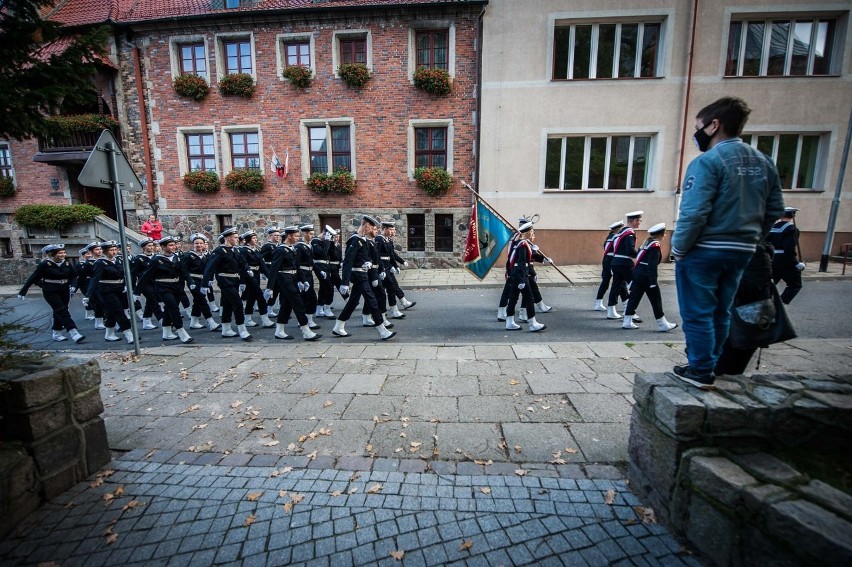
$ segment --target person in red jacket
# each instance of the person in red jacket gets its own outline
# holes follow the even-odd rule
[[[141,233],[158,242],[162,237],[162,232],[163,228],[161,222],[157,220],[156,216],[154,214],[150,214],[147,221],[143,223],[140,229]]]

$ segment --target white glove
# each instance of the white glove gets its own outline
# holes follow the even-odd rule
[[[522,290],[523,289],[527,286],[526,285],[525,283],[519,283],[518,285],[518,289]]]
[[[300,292],[307,292],[310,287],[310,285],[306,282],[299,282],[298,281],[297,286]]]
[[[795,266],[798,271],[802,271],[806,268],[806,264],[804,262],[800,262]]]
[[[244,291],[245,291],[246,287],[243,283],[238,286],[238,290],[241,295]]]
[[[141,296],[139,295],[133,295],[133,298],[134,302],[139,301],[141,301]]]
[[[372,268],[373,266],[373,264],[369,261],[363,263],[362,267],[364,270],[368,270]]]
[[[347,285],[342,285],[339,287],[339,291],[342,296],[347,296],[351,288]]]
[[[648,287],[652,289],[657,287],[657,285],[655,284]]]
[[[209,290],[209,288],[205,287],[201,287],[199,291],[200,291],[201,294],[206,296],[208,294]]]
[[[542,264],[553,264],[553,260],[548,257],[544,257]]]
[[[69,292],[70,296],[73,296],[78,288],[72,286],[70,287],[69,288]]]
[[[537,283],[538,279],[537,275],[535,275],[533,279],[533,281]]]
[[[371,288],[372,286],[374,288],[378,286],[378,280],[373,280],[369,283],[371,283]]]
[[[273,291],[271,289],[267,289],[263,291],[263,296],[264,300],[268,301],[273,295]]]
[[[330,233],[326,232],[324,232],[323,235],[323,240],[326,241],[332,241],[333,237]]]
[[[85,297],[83,297],[81,301],[82,305],[87,309],[89,304],[89,298]],[[24,299],[23,296],[19,296],[19,298]]]
[[[403,264],[404,267],[408,267],[408,265],[409,265],[407,261],[404,261]]]
[[[399,274],[400,272],[399,268],[393,267],[391,267],[390,270],[392,274]]]
[[[195,284],[191,284],[190,286],[189,284],[189,288],[192,292],[193,291],[195,290],[197,286]]]
[[[327,275],[325,271],[319,271],[319,275],[322,280],[323,278],[323,280],[327,278]]]
[[[387,273],[383,271],[379,273],[379,276],[380,280],[384,280],[386,277]]]
[[[24,295],[19,295],[21,294],[17,295],[17,298],[22,301],[26,301],[24,300],[26,299]]]

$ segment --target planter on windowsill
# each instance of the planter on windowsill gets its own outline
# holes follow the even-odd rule
[[[173,87],[176,93],[182,97],[200,101],[204,99],[209,94],[209,85],[205,79],[195,74],[185,74],[174,78]]]
[[[251,98],[255,89],[254,79],[250,74],[242,73],[235,73],[233,74],[228,74],[219,81],[219,90],[223,95],[232,96],[240,96],[246,98]]]
[[[358,88],[362,87],[368,82],[371,77],[370,71],[364,63],[355,63],[353,64],[343,64],[338,67],[337,72],[339,76],[348,87],[353,88]]]
[[[312,191],[319,194],[349,194],[353,193],[356,187],[356,181],[350,172],[343,170],[338,170],[331,174],[321,173],[314,173],[307,179],[306,186]]]
[[[227,188],[233,191],[241,193],[258,193],[264,190],[265,182],[264,177],[258,170],[244,169],[236,169],[227,174],[223,182]]]
[[[414,71],[413,78],[414,86],[428,93],[438,96],[445,96],[451,93],[452,89],[452,81],[448,71],[441,69],[433,69],[421,67]]]
[[[12,177],[0,176],[0,198],[9,198],[14,196],[16,191],[15,186],[14,180]]]
[[[201,171],[193,171],[184,175],[183,180],[183,184],[186,189],[198,193],[214,193],[220,191],[220,181],[218,176],[215,172]]]
[[[298,88],[304,89],[310,86],[312,82],[312,70],[306,67],[295,65],[286,67],[282,72],[282,76],[289,80],[292,85]]]
[[[436,167],[421,167],[415,169],[414,174],[418,187],[431,196],[439,196],[445,194],[449,189],[452,183],[452,176],[444,169]]]

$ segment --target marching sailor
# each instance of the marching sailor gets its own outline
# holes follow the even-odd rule
[[[123,266],[117,260],[119,245],[116,241],[108,241],[101,244],[103,256],[94,262],[93,269],[86,296],[90,303],[92,297],[97,297],[104,311],[105,335],[105,341],[117,341],[121,339],[115,334],[116,328],[123,334],[128,343],[134,342],[130,321],[125,312],[125,306],[127,302],[125,291],[125,282]]]
[[[75,267],[75,272],[77,276],[77,289],[82,291],[83,295],[88,287],[89,276],[90,272],[90,265],[93,261],[93,256],[91,250],[93,243],[86,246],[78,251],[78,261]],[[88,306],[84,306],[85,320],[94,320],[95,316],[93,311]]]
[[[207,295],[212,281],[215,276],[221,295],[222,312],[221,321],[221,337],[230,337],[239,335],[242,340],[249,342],[252,338],[245,325],[245,316],[242,302],[239,295],[239,288],[242,282],[248,287],[253,287],[257,286],[252,272],[236,247],[239,239],[238,229],[231,227],[223,231],[218,238],[220,245],[211,253],[204,270],[201,283],[201,293]],[[237,323],[237,333],[232,329],[231,322],[232,317]]]
[[[155,241],[151,238],[147,238],[140,241],[139,245],[141,249],[141,253],[133,257],[130,261],[130,271],[134,281],[133,289],[137,297],[145,297],[145,303],[142,320],[143,324],[143,330],[149,330],[156,329],[157,325],[153,322],[152,317],[158,320],[162,320],[164,316],[163,311],[160,306],[154,289],[150,282],[144,288],[138,284],[140,277],[147,269],[154,256]]]
[[[79,287],[81,293],[85,295],[93,274],[95,262],[103,256],[103,250],[100,242],[92,242],[88,246],[91,255],[81,267],[80,272],[81,278],[80,285],[85,284],[85,287]],[[84,297],[85,301],[84,306],[87,311],[91,310],[94,320],[94,329],[98,330],[105,329],[104,318],[104,310],[96,293],[89,297]]]
[[[314,322],[313,318],[318,306],[318,299],[316,291],[314,287],[314,279],[313,275],[314,267],[314,262],[311,243],[315,233],[313,224],[306,224],[299,226],[302,239],[295,243],[294,250],[296,251],[299,263],[299,268],[302,272],[303,280],[307,285],[301,293],[309,328],[314,329],[319,328],[318,324]]]
[[[348,297],[347,303],[339,315],[332,332],[334,336],[341,337],[351,336],[345,330],[345,324],[349,319],[363,296],[369,312],[375,322],[381,340],[388,340],[397,334],[387,329],[383,321],[376,297],[372,290],[369,272],[373,267],[370,244],[366,240],[376,237],[380,222],[372,216],[364,215],[357,233],[352,235],[347,241],[341,277],[342,281],[339,291],[344,298]]]
[[[62,333],[63,329],[67,330],[74,343],[80,343],[85,339],[85,335],[80,334],[75,323],[71,317],[68,307],[71,296],[75,293],[78,279],[73,266],[66,258],[66,252],[63,244],[49,244],[42,249],[42,259],[37,265],[35,270],[26,281],[18,294],[19,299],[24,300],[29,288],[34,284],[41,287],[43,296],[53,311],[52,330],[52,337],[54,341],[64,341],[68,339]]]
[[[299,238],[300,231],[298,226],[289,226],[284,228],[284,242],[276,247],[266,289],[263,293],[265,299],[270,299],[277,288],[279,294],[280,308],[277,316],[275,338],[289,340],[294,338],[286,333],[285,327],[289,320],[291,312],[295,312],[296,318],[305,341],[316,341],[322,336],[311,330],[304,306],[302,292],[307,290],[308,284],[305,280],[305,271],[300,268],[300,261],[295,246]]]
[[[331,309],[334,296],[334,289],[329,261],[329,253],[333,245],[333,241],[337,231],[325,224],[325,229],[322,233],[311,240],[311,245],[314,267],[314,273],[317,277],[319,284],[317,306],[315,313],[316,317],[336,318]]]
[[[382,233],[376,237],[375,241],[379,250],[381,260],[384,264],[385,278],[382,282],[386,290],[391,317],[398,319],[404,318],[405,314],[400,311],[397,302],[405,310],[414,306],[417,302],[413,302],[407,299],[397,280],[396,275],[400,273],[400,265],[407,267],[408,263],[397,252],[394,246],[393,240],[396,234],[395,221],[382,221]]]
[[[276,247],[281,244],[281,234],[278,226],[273,225],[266,228],[265,232],[267,240],[261,248],[260,251],[261,256],[267,268],[267,275],[271,270],[272,262],[272,258]],[[273,317],[277,316],[277,312],[273,307],[277,301],[278,297],[278,291],[273,289],[273,295],[270,301],[267,302],[268,310],[268,316]]]
[[[602,267],[601,275],[602,281],[598,289],[594,307],[594,311],[606,311],[607,307],[603,305],[603,300],[612,278],[611,264],[614,255],[613,244],[615,238],[617,234],[624,226],[624,221],[617,221],[609,225],[609,233],[604,242],[603,248]],[[622,288],[619,293],[622,301],[625,305],[628,300],[629,295],[626,283],[623,283]]]
[[[662,257],[660,241],[665,237],[666,229],[665,223],[659,223],[648,229],[649,237],[640,248],[637,255],[635,267],[633,271],[629,299],[626,306],[622,325],[624,329],[635,329],[639,328],[634,323],[634,317],[637,307],[643,296],[647,295],[650,301],[659,332],[667,332],[677,327],[677,323],[671,323],[666,320],[662,305],[662,299],[657,277],[657,269]]]
[[[180,254],[180,260],[187,278],[187,282],[192,298],[192,306],[190,314],[190,329],[200,329],[206,326],[211,331],[220,330],[220,324],[213,319],[211,306],[206,295],[200,291],[203,274],[209,256],[208,247],[209,240],[205,234],[196,233],[189,236],[192,247],[190,251]],[[215,307],[215,302],[211,305]]]
[[[530,332],[539,332],[547,326],[536,321],[535,314],[535,305],[529,285],[529,268],[533,258],[534,250],[531,242],[534,237],[533,222],[527,222],[519,228],[520,237],[509,258],[509,268],[511,287],[506,313],[506,330],[517,330],[521,328],[514,320],[515,310],[519,296],[523,294],[523,304],[526,308]]]
[[[781,295],[781,299],[784,304],[789,304],[802,288],[802,272],[807,265],[797,257],[797,251],[799,239],[799,231],[795,224],[795,216],[798,209],[794,207],[785,207],[782,218],[775,223],[770,231],[767,240],[774,248],[774,252],[772,266],[773,280],[775,284],[783,280],[785,284],[785,288]]]
[[[268,317],[268,307],[265,300],[262,296],[260,285],[261,281],[261,274],[268,278],[269,272],[260,252],[261,248],[258,244],[258,237],[256,231],[248,231],[239,236],[245,242],[239,249],[250,269],[257,286],[246,287],[243,297],[245,304],[245,323],[247,327],[253,327],[258,325],[252,319],[255,302],[261,319],[262,328],[271,328],[276,324]]]
[[[621,315],[617,312],[616,307],[622,288],[631,282],[634,260],[637,254],[635,233],[642,221],[643,211],[633,211],[626,214],[627,223],[615,236],[612,243],[613,257],[611,264],[612,279],[607,306],[607,319],[621,319]],[[634,315],[633,322],[642,322],[639,318]]]
[[[155,297],[163,304],[162,336],[163,340],[174,340],[179,338],[186,345],[194,340],[185,329],[181,312],[181,299],[185,294],[184,289],[187,281],[188,275],[177,253],[178,243],[177,239],[171,236],[167,236],[157,241],[162,251],[152,258],[147,269],[139,277],[138,285],[143,289],[150,285],[153,289]]]

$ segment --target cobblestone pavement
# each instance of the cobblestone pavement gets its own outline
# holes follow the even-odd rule
[[[254,460],[247,465],[228,465],[229,457],[211,453],[193,454],[189,463],[174,453],[134,451],[121,456],[89,482],[81,483],[32,515],[16,532],[0,544],[3,565],[43,564],[68,566],[133,565],[406,565],[702,565],[661,526],[649,521],[648,513],[622,480],[557,478],[495,474],[479,475],[387,471],[378,460],[370,471],[291,467],[289,457]]]

